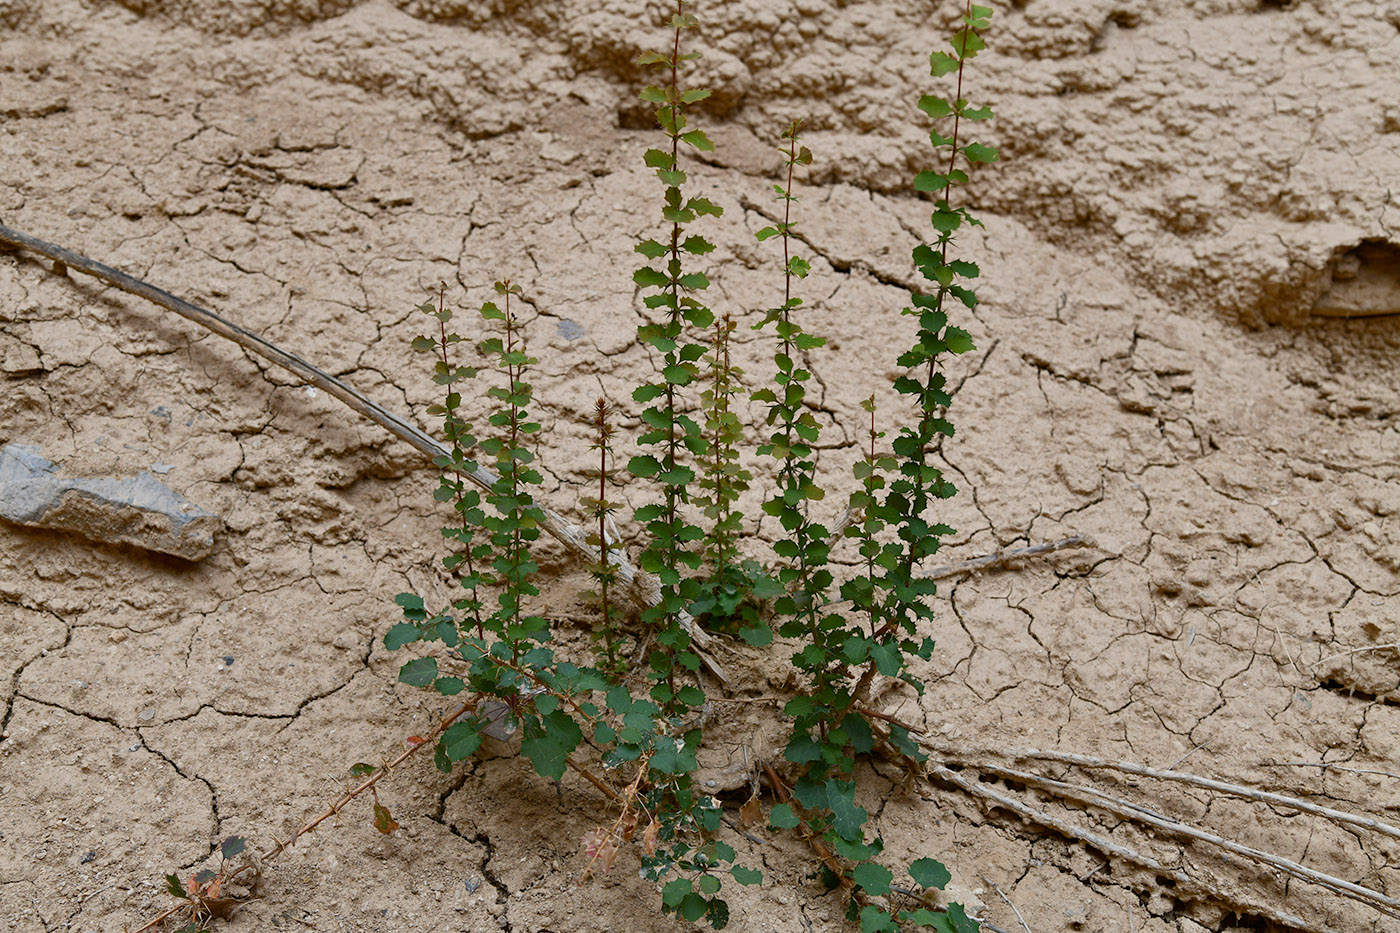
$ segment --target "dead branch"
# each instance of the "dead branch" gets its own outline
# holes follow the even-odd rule
[[[1324,887],[1338,894],[1361,902],[1389,916],[1400,918],[1400,901],[1363,886],[1307,867],[1281,856],[1237,843],[1134,803],[1093,789],[1010,768],[984,764],[977,766],[982,770],[1050,791],[1060,797],[1084,803],[1136,822],[1143,823],[1177,836],[1205,843],[1272,867],[1296,878]]]
[[[922,576],[927,579],[936,580],[1004,565],[1014,561],[1064,549],[1081,548],[1098,548],[1098,543],[1090,536],[1081,534],[1054,541],[1031,546],[1000,551],[952,564],[934,568]]]
[[[290,372],[328,394],[422,452],[433,461],[452,453],[426,433],[374,402],[334,376],[205,309],[118,270],[67,249],[0,225],[0,244],[21,247],[96,278],[112,287],[142,297],[239,345],[246,350]],[[660,586],[655,577],[633,566],[621,548],[609,548],[609,559],[617,568],[617,577],[632,602],[642,610],[660,602]],[[558,513],[542,505],[545,518],[543,528],[579,560],[586,563],[598,561],[598,550],[586,543],[587,532]],[[727,685],[728,679],[719,663],[709,654],[714,638],[683,612],[682,622],[694,641],[705,664],[714,676]],[[472,482],[488,492],[497,480],[495,472],[480,466],[464,475]]]
[[[1354,814],[1315,804],[1290,796],[1246,787],[1183,772],[1155,769],[1129,762],[1108,760],[1079,754],[1029,749],[1008,749],[992,753],[1015,760],[1041,760],[1073,765],[1088,769],[1111,770],[1133,775],[1187,784],[1229,795],[1318,815],[1339,823],[1356,826],[1400,840],[1400,828],[1371,817]],[[980,768],[986,757],[921,739],[921,744],[948,760]]]
[[[928,768],[928,774],[968,793],[1018,814],[1028,821],[1053,830],[1070,839],[1078,839],[1106,855],[1117,857],[1188,886],[1194,886],[1227,904],[1234,903],[1238,900],[1202,879],[1193,879],[1180,869],[1166,867],[1160,861],[1114,842],[1099,834],[1057,817],[993,790],[980,781],[970,780],[942,765],[933,765]],[[1302,919],[1262,904],[1248,904],[1248,909],[1255,914],[1284,926],[1305,930],[1314,928]]]
[[[286,840],[274,839],[274,844],[256,860],[242,865],[228,874],[229,881],[250,870],[274,859],[293,846],[300,837],[314,831],[322,822],[338,815],[343,808],[364,792],[373,790],[382,778],[389,774],[421,748],[432,746],[436,737],[462,716],[476,708],[477,701],[473,700],[459,706],[440,720],[422,741],[412,743],[394,759],[383,761],[381,767],[359,784],[328,804],[319,814],[302,825]],[[187,906],[182,903],[169,907],[134,932],[145,933]]]

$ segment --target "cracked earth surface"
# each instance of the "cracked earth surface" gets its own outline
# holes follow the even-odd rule
[[[1400,814],[1400,194],[1400,5],[1378,1],[1030,0],[999,10],[972,92],[999,110],[990,132],[1006,159],[973,184],[987,230],[963,240],[986,279],[970,328],[980,349],[952,364],[958,434],[941,452],[962,493],[948,504],[949,560],[1084,533],[1099,545],[944,584],[926,695],[887,694],[885,708],[967,748],[1043,747],[1172,767],[1396,821]],[[653,139],[636,96],[636,52],[657,42],[653,8],[614,0],[235,0],[0,0],[0,221],[146,278],[296,352],[428,428],[432,385],[407,345],[421,326],[413,307],[443,280],[460,306],[479,305],[494,277],[524,284],[536,354],[547,503],[573,508],[584,476],[585,414],[599,391],[621,401],[654,363],[635,345],[631,245],[655,220],[639,152]],[[430,726],[442,705],[395,682],[399,660],[381,647],[400,590],[442,597],[431,474],[417,453],[292,377],[148,305],[15,253],[0,255],[0,441],[38,444],[71,475],[129,475],[158,461],[176,466],[164,480],[226,522],[216,553],[197,564],[0,524],[0,926],[25,932],[133,927],[163,904],[159,876],[200,866],[224,836],[284,834],[335,792],[334,776]],[[894,412],[889,353],[928,207],[907,192],[926,151],[910,103],[931,84],[920,62],[944,33],[949,4],[750,0],[699,5],[716,156],[691,177],[727,209],[714,225],[713,305],[741,312],[773,303],[772,255],[751,234],[771,220],[775,130],[805,114],[817,163],[800,188],[810,327],[832,350],[813,359],[827,488],[843,493],[868,392]],[[445,777],[420,760],[383,792],[403,829],[386,839],[356,809],[279,860],[231,929],[566,931],[665,929],[653,892],[626,869],[579,888],[580,838],[607,810],[581,781],[555,791],[502,745]],[[1318,929],[1379,931],[1396,922],[1303,884],[1083,809],[1059,810],[1194,877],[1210,877],[1224,898],[1141,871],[935,785],[909,795],[892,767],[876,762],[861,775],[864,801],[895,860],[936,853],[1002,929],[1018,928],[1003,891],[1034,931],[1257,929],[1250,904],[1275,905]],[[1149,801],[1215,832],[1397,896],[1400,847],[1307,816],[1172,786]],[[776,932],[843,928],[798,842],[734,840],[768,882],[731,898],[738,929]],[[719,718],[701,764],[714,769],[779,747],[770,710],[746,703]],[[584,575],[548,546],[541,561],[566,646],[585,644]],[[741,695],[784,689],[782,647],[721,652]],[[764,338],[742,329],[736,353],[753,380],[768,371]],[[754,528],[755,555],[775,529]]]

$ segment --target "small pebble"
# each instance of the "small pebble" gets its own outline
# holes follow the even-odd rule
[[[139,712],[139,718],[143,721],[151,721],[155,715],[155,709],[152,707],[148,707]]]
[[[234,663],[235,657],[230,655],[225,655],[222,659],[223,664],[227,667],[231,666]]]
[[[89,850],[80,860],[80,864],[88,864],[95,860],[96,856],[95,850]]]

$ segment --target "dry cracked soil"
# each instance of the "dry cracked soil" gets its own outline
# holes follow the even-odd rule
[[[934,853],[951,867],[959,893],[1001,930],[1178,933],[1248,929],[1397,931],[1396,917],[1252,859],[976,766],[1030,747],[1171,768],[1390,822],[1400,817],[1400,6],[1389,0],[1023,0],[998,7],[968,87],[998,110],[986,133],[1004,162],[977,172],[969,192],[986,225],[959,248],[983,267],[982,303],[965,320],[978,350],[949,364],[958,434],[940,452],[961,493],[947,505],[950,561],[1083,533],[1096,542],[943,583],[926,694],[889,690],[881,708],[922,725],[970,783],[1036,810],[1032,815],[941,780],[908,782],[886,761],[861,766],[860,792],[894,860]],[[574,511],[586,474],[587,410],[600,392],[624,405],[654,362],[637,344],[631,244],[659,226],[637,53],[661,41],[662,4],[629,0],[0,0],[0,222],[111,264],[207,307],[319,365],[427,429],[434,386],[409,344],[424,322],[414,307],[445,281],[453,304],[475,307],[507,275],[526,289],[549,505]],[[133,930],[167,903],[161,875],[198,869],[230,834],[264,844],[324,805],[351,763],[392,753],[448,706],[395,680],[400,659],[381,645],[400,590],[445,599],[432,468],[410,447],[287,374],[152,305],[17,251],[0,253],[0,443],[36,444],[70,476],[129,476],[160,463],[165,483],[223,519],[214,553],[196,563],[38,529],[0,523],[0,930]],[[710,226],[712,305],[742,315],[775,303],[774,247],[752,237],[775,216],[776,133],[801,116],[817,161],[798,179],[807,322],[831,347],[810,359],[824,432],[820,466],[834,500],[848,492],[866,394],[896,412],[892,355],[929,207],[909,183],[929,158],[916,96],[934,88],[925,57],[951,29],[956,4],[900,0],[732,0],[698,3],[699,81],[716,91],[699,116],[718,146],[691,178],[726,209]],[[402,827],[383,837],[361,803],[266,867],[261,891],[227,930],[618,932],[672,928],[632,861],[581,887],[582,833],[608,816],[605,801],[573,776],[553,787],[503,745],[444,776],[417,758],[379,793]],[[1390,898],[1400,898],[1400,842],[1373,829],[1205,787],[1041,761],[1038,772],[1106,792]],[[734,844],[768,879],[731,897],[735,929],[770,933],[848,929],[800,840],[759,829]],[[721,776],[778,753],[782,727],[772,705],[720,703],[701,764]],[[587,644],[586,574],[548,546],[542,559],[547,609],[574,650]],[[718,648],[739,698],[784,692],[785,649]],[[736,354],[755,385],[772,367],[766,335],[740,328]],[[765,554],[772,521],[749,524],[751,553]],[[750,516],[772,479],[758,463]]]

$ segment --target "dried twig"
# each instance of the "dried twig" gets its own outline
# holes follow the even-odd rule
[[[981,798],[1020,815],[1028,821],[1056,831],[1068,838],[1080,840],[1104,854],[1116,857],[1188,886],[1193,885],[1226,903],[1234,903],[1236,899],[1213,887],[1205,880],[1191,878],[1182,870],[1168,867],[1156,859],[1114,842],[1099,834],[1030,806],[1020,801],[991,789],[980,781],[971,780],[941,765],[935,765],[928,769],[929,775],[956,787],[973,796]],[[1299,918],[1263,904],[1249,904],[1248,909],[1259,916],[1284,926],[1305,930],[1317,928]]]
[[[478,701],[473,700],[459,706],[440,720],[422,741],[412,743],[393,760],[384,760],[379,768],[358,785],[345,791],[342,795],[331,802],[316,816],[301,826],[286,840],[274,839],[274,844],[256,860],[240,866],[229,873],[226,877],[231,880],[264,863],[271,861],[293,846],[300,837],[313,831],[324,821],[338,815],[341,810],[357,797],[367,791],[373,792],[378,782],[423,747],[432,747],[434,739],[458,719],[475,708]],[[181,903],[168,908],[134,932],[145,933],[184,908],[185,904]]]
[[[1183,783],[1222,793],[1271,805],[1278,805],[1324,817],[1333,821],[1370,830],[1400,840],[1400,828],[1373,817],[1359,815],[1311,803],[1291,796],[1245,787],[1184,772],[1155,769],[1129,762],[1108,760],[1080,754],[1029,749],[1009,749],[993,753],[1014,760],[1032,760],[1051,761],[1091,769],[1111,770],[1138,776]],[[981,768],[987,757],[920,738],[921,744],[948,760]]]
[[[986,874],[979,875],[985,883],[991,886],[998,895],[1014,913],[1026,933],[1033,933],[1033,932],[1016,906],[999,887]]]
[[[452,453],[428,434],[374,402],[335,377],[216,314],[118,270],[67,249],[0,225],[0,243],[21,247],[96,278],[116,288],[144,298],[238,344],[246,350],[290,372],[340,401],[433,459]],[[657,579],[630,564],[622,548],[609,548],[609,559],[617,568],[617,578],[633,603],[643,609],[655,605],[661,597]],[[598,562],[598,550],[586,542],[587,532],[558,513],[542,506],[545,519],[541,527],[583,562]],[[729,680],[716,660],[708,654],[714,638],[685,614],[682,621],[691,635],[708,669],[724,684]],[[498,478],[493,471],[480,466],[463,476],[488,491]]]
[[[1278,762],[1264,763],[1268,767],[1311,767],[1323,769],[1332,769],[1355,774],[1383,776],[1400,780],[1400,774],[1383,770],[1355,768],[1336,763],[1326,762]]]
[[[1179,836],[1208,844],[1275,868],[1289,875],[1326,888],[1340,895],[1360,901],[1389,916],[1400,918],[1400,901],[1369,888],[1307,867],[1286,858],[1232,841],[1126,800],[1106,794],[1098,790],[1044,777],[1033,773],[991,765],[978,765],[982,770],[1054,792],[1059,797],[1078,801]]]
[[[1098,548],[1097,542],[1090,536],[1081,534],[1054,541],[1031,546],[1000,551],[952,564],[934,568],[923,575],[925,578],[935,580],[986,569],[1006,564],[1013,561],[1064,549],[1079,548]]]

